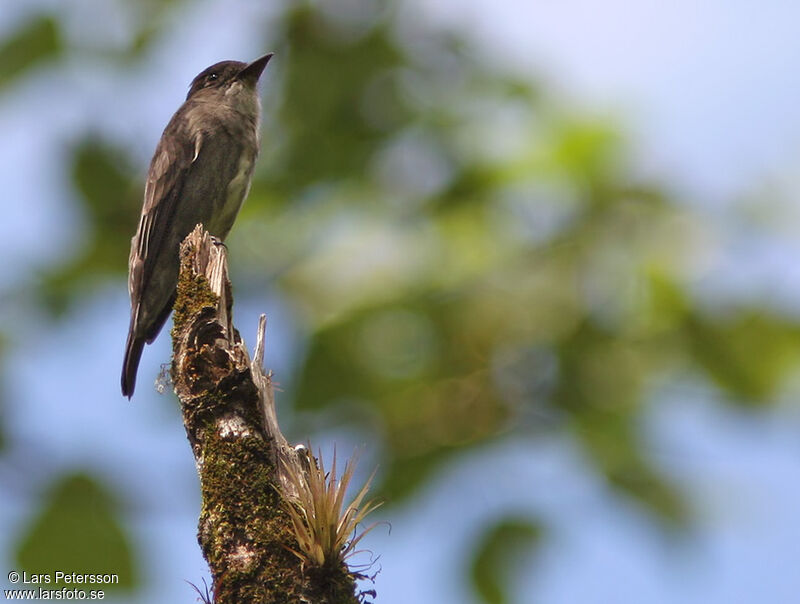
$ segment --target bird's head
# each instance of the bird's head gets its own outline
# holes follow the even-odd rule
[[[208,94],[213,95],[238,96],[244,93],[254,93],[259,79],[268,62],[272,57],[274,53],[269,53],[250,63],[245,63],[237,61],[222,61],[207,68],[195,77],[191,84],[187,96],[187,100],[195,96]]]

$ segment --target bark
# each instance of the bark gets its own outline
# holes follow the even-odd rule
[[[288,471],[298,471],[309,458],[289,445],[278,427],[270,374],[263,371],[265,317],[261,317],[255,355],[252,361],[233,323],[231,288],[227,271],[226,249],[199,226],[182,243],[180,255],[181,266],[174,312],[172,378],[201,483],[202,506],[197,537],[212,574],[214,601],[218,604],[305,602],[313,604],[359,602],[354,579],[345,564],[325,569],[307,569],[289,549],[298,549],[289,517],[284,510],[283,496],[291,486],[285,475]]]

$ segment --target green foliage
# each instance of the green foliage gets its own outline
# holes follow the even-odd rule
[[[17,567],[29,573],[46,573],[53,576],[56,571],[96,574],[118,574],[119,582],[115,584],[105,584],[101,587],[108,592],[133,589],[138,586],[139,578],[134,562],[129,538],[119,520],[119,511],[112,497],[102,485],[87,475],[78,473],[60,477],[45,496],[43,507],[24,530],[17,545]]]
[[[483,440],[499,431],[508,419],[508,411],[492,387],[485,360],[477,356],[468,339],[472,334],[460,332],[459,310],[464,301],[460,298],[432,294],[406,302],[366,309],[345,321],[320,330],[312,340],[296,398],[299,408],[313,408],[332,403],[361,400],[372,406],[389,426],[385,444],[391,452],[383,486],[383,495],[395,501],[414,492],[452,448]]]
[[[0,88],[7,86],[30,70],[58,57],[63,53],[64,49],[59,25],[53,17],[47,16],[40,16],[33,19],[11,34],[5,39],[0,41]]]
[[[687,325],[687,336],[691,358],[708,372],[713,381],[735,400],[753,405],[762,405],[770,402],[778,394],[778,389],[791,372],[796,369],[800,353],[800,326],[788,324],[786,320],[770,315],[764,309],[744,309],[730,316],[707,320],[691,317]]]
[[[665,185],[631,177],[636,169],[614,124],[596,117],[566,114],[539,87],[519,84],[512,76],[484,70],[464,45],[421,28],[400,37],[380,18],[357,38],[341,36],[324,15],[305,8],[286,18],[287,79],[276,121],[283,135],[262,189],[280,190],[289,204],[279,211],[270,198],[253,196],[250,216],[264,246],[249,244],[260,271],[278,248],[277,282],[311,332],[306,357],[294,382],[298,409],[334,408],[384,435],[387,454],[383,492],[390,502],[413,494],[445,460],[467,448],[522,429],[536,433],[536,417],[554,418],[570,431],[611,486],[636,499],[670,525],[687,521],[687,506],[646,455],[637,432],[652,382],[692,359],[733,395],[768,402],[795,361],[792,320],[767,313],[750,329],[693,311],[688,279],[696,251],[706,245],[698,217],[673,202]],[[387,83],[381,97],[393,117],[374,129],[367,118],[375,81]],[[513,122],[514,130],[497,139],[504,115]],[[747,363],[746,350],[764,350],[762,360]],[[531,359],[545,360],[546,376]]]
[[[483,602],[490,604],[505,604],[509,602],[509,585],[514,575],[513,571],[524,566],[523,563],[537,547],[542,539],[543,529],[539,523],[528,518],[516,517],[506,517],[499,520],[484,531],[476,545],[470,566],[470,576],[472,584]]]
[[[75,147],[72,154],[72,175],[87,225],[86,236],[77,255],[72,258],[66,258],[55,269],[44,274],[42,280],[42,298],[53,312],[62,312],[77,298],[83,295],[88,286],[99,278],[119,274],[121,267],[126,266],[130,246],[131,226],[135,222],[141,203],[139,187],[134,182],[132,176],[134,171],[129,160],[122,151],[96,138],[88,137]]]
[[[114,148],[100,140],[90,138],[82,142],[74,148],[72,170],[73,180],[85,204],[86,209],[95,223],[116,227],[113,235],[119,235],[125,224],[138,214],[139,206],[139,185],[131,180],[132,171],[131,163],[121,150]]]
[[[386,25],[382,25],[354,40],[337,34],[317,11],[307,5],[288,12],[285,19],[283,52],[279,52],[286,75],[284,95],[291,100],[283,105],[277,127],[287,135],[282,139],[281,160],[269,168],[272,185],[286,195],[320,181],[353,178],[363,173],[370,158],[386,135],[385,128],[394,130],[409,117],[388,73],[403,63],[400,50],[390,41]],[[380,111],[380,119],[371,119],[370,111]],[[365,98],[364,93],[369,87],[375,98]]]

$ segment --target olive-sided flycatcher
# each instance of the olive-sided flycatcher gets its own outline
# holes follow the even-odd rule
[[[143,208],[137,231],[131,242],[128,286],[131,299],[131,318],[121,379],[122,394],[129,398],[133,395],[138,367],[145,342],[150,344],[156,338],[171,311],[176,295],[180,244],[199,222],[219,240],[226,237],[248,192],[259,145],[260,103],[257,88],[259,78],[271,57],[270,53],[248,64],[235,61],[224,61],[207,68],[192,81],[186,100],[167,125],[152,158],[145,187]]]

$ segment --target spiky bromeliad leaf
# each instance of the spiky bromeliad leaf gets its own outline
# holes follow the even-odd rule
[[[310,457],[307,468],[298,472],[287,468],[287,475],[296,495],[284,497],[284,507],[292,522],[299,551],[289,548],[305,564],[318,567],[336,565],[344,562],[358,551],[354,548],[360,541],[377,523],[372,524],[356,535],[357,526],[382,503],[365,499],[375,473],[371,475],[348,505],[344,506],[344,498],[356,466],[356,457],[347,461],[341,478],[337,479],[337,460],[335,450],[330,473],[326,472],[321,452],[316,462]]]

